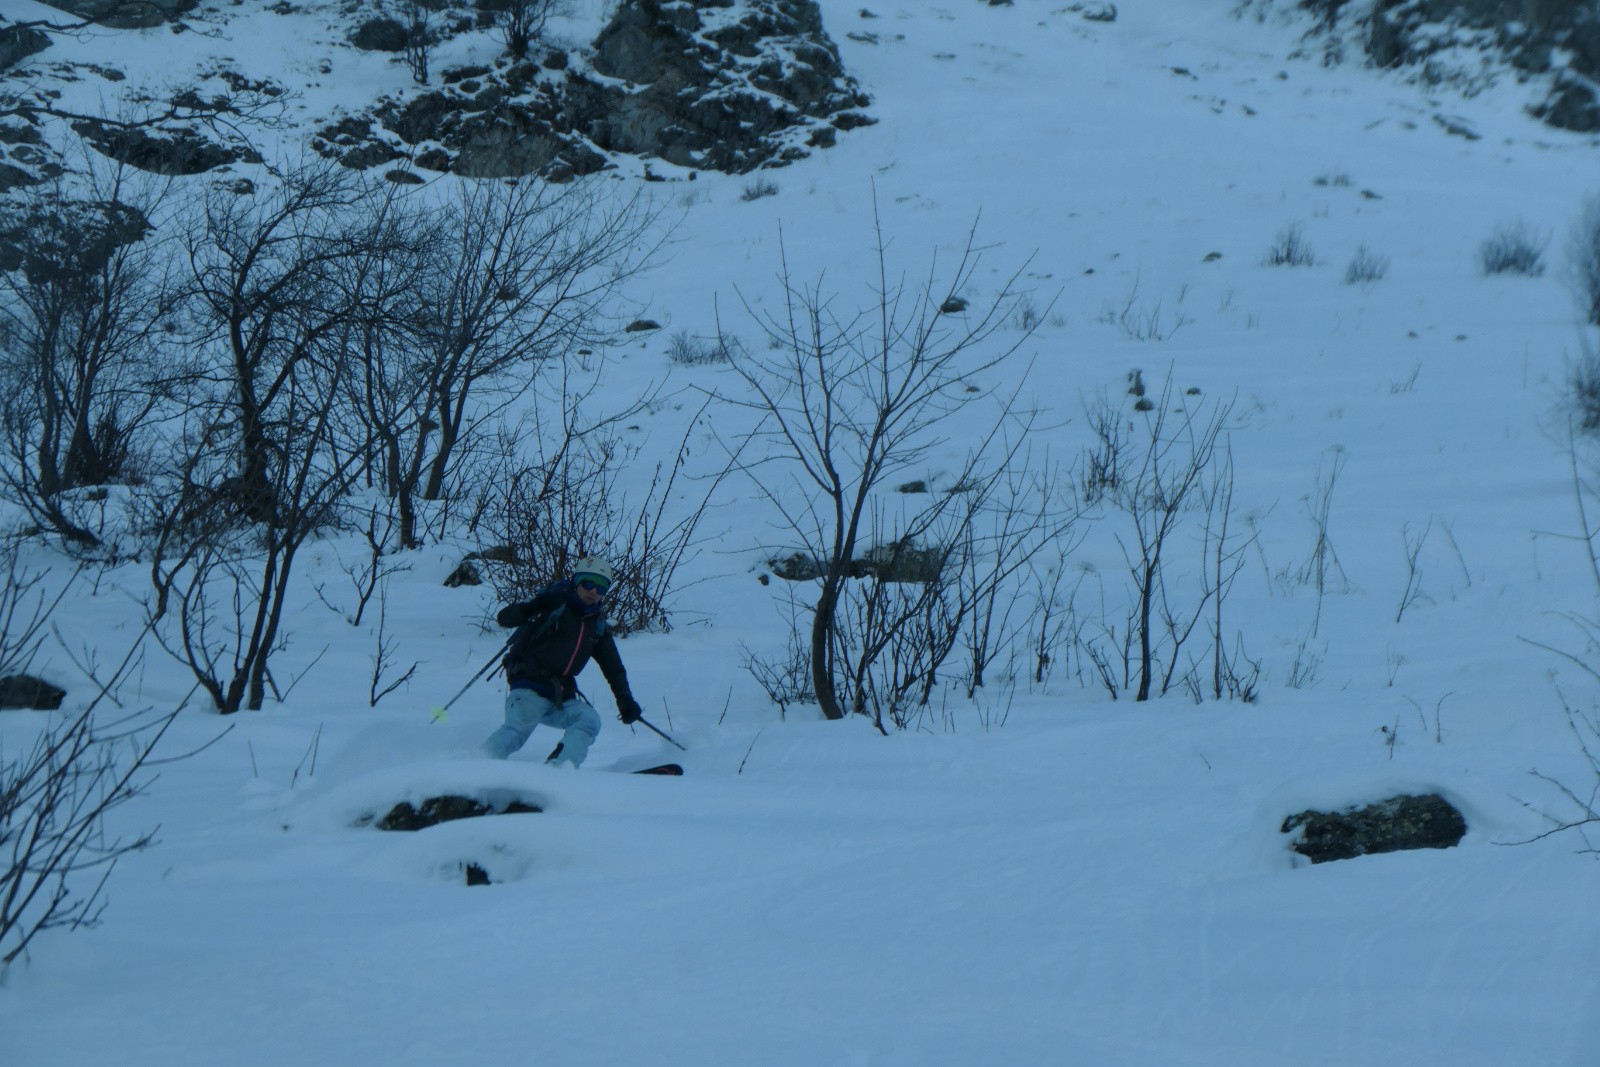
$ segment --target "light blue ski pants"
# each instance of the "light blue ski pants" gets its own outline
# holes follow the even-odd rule
[[[559,704],[529,689],[514,688],[508,691],[505,702],[505,723],[485,740],[483,749],[491,758],[506,759],[524,745],[536,726],[541,724],[563,730],[558,756],[548,762],[569,763],[575,767],[582,763],[601,726],[601,720],[595,709],[579,696]]]

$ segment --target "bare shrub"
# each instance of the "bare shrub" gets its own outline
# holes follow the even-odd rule
[[[0,272],[0,456],[0,491],[20,505],[35,523],[81,546],[99,545],[103,534],[75,490],[141,479],[164,380],[176,371],[162,328],[169,325],[175,288],[161,276],[164,247],[149,219],[159,197],[120,168],[102,163],[89,166],[90,200],[74,199],[58,185],[35,189],[21,196],[0,222],[14,265]]]
[[[7,539],[0,547],[0,680],[25,673],[29,668],[43,641],[50,617],[74,585],[78,572],[69,575],[55,591],[51,592],[46,584],[49,571],[26,567],[19,558],[17,541]]]
[[[783,299],[775,312],[761,313],[741,294],[744,306],[772,343],[766,354],[735,353],[732,366],[748,387],[748,398],[735,400],[762,416],[761,426],[739,446],[756,457],[741,464],[812,557],[824,563],[812,614],[809,643],[813,686],[822,713],[831,720],[853,713],[870,714],[879,725],[897,714],[899,696],[915,691],[911,673],[878,658],[888,646],[885,619],[925,617],[932,629],[948,633],[945,603],[921,590],[888,591],[880,577],[855,586],[857,550],[864,544],[907,546],[951,558],[962,523],[976,521],[982,492],[931,495],[921,508],[892,523],[873,505],[878,493],[920,466],[929,449],[944,443],[941,427],[970,402],[986,395],[968,386],[972,378],[995,370],[1029,335],[989,348],[993,336],[1012,321],[1021,297],[1013,274],[990,305],[960,318],[940,313],[951,293],[970,289],[979,258],[973,233],[949,278],[932,276],[916,289],[890,279],[887,240],[880,223],[877,228],[876,303],[852,315],[839,316],[833,299],[818,287],[803,287],[786,269],[782,275]],[[964,487],[993,487],[1016,458],[1032,417],[1014,406],[1024,375],[994,424],[979,438],[952,484]],[[759,477],[760,463],[780,463],[796,472],[801,493],[790,480]],[[924,679],[942,658],[936,644],[917,651]]]
[[[1386,275],[1389,268],[1389,258],[1374,253],[1364,244],[1358,247],[1346,269],[1343,282],[1348,285],[1370,284],[1382,280]]]
[[[1342,447],[1336,446],[1326,467],[1319,463],[1315,473],[1315,487],[1313,493],[1302,501],[1305,513],[1313,528],[1314,538],[1308,557],[1299,567],[1288,570],[1279,576],[1280,582],[1287,587],[1311,585],[1316,592],[1316,606],[1308,637],[1313,639],[1317,634],[1325,598],[1331,586],[1337,581],[1339,592],[1349,592],[1352,588],[1329,533],[1331,508],[1337,481],[1347,461],[1347,455]]]
[[[740,197],[741,201],[749,202],[775,195],[780,191],[778,186],[767,178],[758,178],[757,180],[745,186]]]
[[[720,333],[715,338],[705,338],[694,335],[684,328],[674,332],[668,343],[667,356],[672,363],[682,366],[696,366],[729,363],[731,349],[740,343],[737,338],[731,338]]]
[[[1585,336],[1579,355],[1568,367],[1567,376],[1569,395],[1568,402],[1571,408],[1576,429],[1583,434],[1593,434],[1600,430],[1600,348]]]
[[[302,449],[284,437],[284,426],[315,418],[312,397],[331,407],[335,396],[328,382],[339,375],[352,324],[366,318],[356,310],[362,296],[348,290],[346,268],[372,267],[382,252],[365,245],[358,218],[367,188],[358,177],[336,164],[319,161],[288,173],[268,195],[243,198],[220,188],[209,194],[183,245],[191,272],[189,316],[195,333],[190,340],[205,365],[192,377],[197,391],[185,401],[213,421],[205,441],[229,455],[228,487],[217,490],[247,521],[270,524],[277,520],[274,487]],[[290,408],[299,408],[299,419],[290,417]]]
[[[398,504],[400,547],[420,544],[418,502],[444,502],[451,493],[462,496],[484,454],[479,438],[497,424],[496,415],[523,401],[538,381],[566,374],[567,363],[589,352],[601,352],[613,331],[609,313],[618,288],[644,268],[660,243],[659,212],[638,196],[617,196],[603,183],[579,181],[563,187],[525,180],[463,184],[446,207],[432,214],[438,230],[409,236],[408,246],[423,239],[400,319],[377,315],[355,326],[362,367],[359,412],[365,431],[373,435],[381,486]]]
[[[1095,674],[1113,695],[1130,688],[1139,702],[1167,693],[1177,683],[1198,694],[1200,663],[1186,651],[1203,620],[1211,636],[1212,692],[1242,697],[1253,688],[1252,672],[1237,665],[1239,641],[1229,644],[1223,609],[1247,545],[1231,530],[1233,477],[1232,458],[1223,439],[1233,407],[1227,403],[1191,408],[1180,404],[1168,380],[1159,397],[1141,410],[1142,425],[1130,431],[1105,401],[1089,417],[1099,439],[1090,456],[1100,456],[1100,468],[1118,471],[1113,483],[1099,486],[1099,500],[1126,518],[1127,541],[1119,535],[1131,585],[1131,601],[1125,619],[1102,619],[1103,638],[1081,638],[1083,650],[1095,664]],[[1198,523],[1199,566],[1187,569],[1173,558],[1181,543],[1177,533],[1193,521]]]
[[[1104,324],[1117,326],[1127,339],[1134,341],[1164,341],[1191,320],[1179,312],[1165,322],[1160,300],[1152,304],[1139,300],[1140,280],[1136,278],[1126,297],[1119,303],[1108,301],[1103,304],[1098,321]]]
[[[542,39],[547,23],[556,10],[559,0],[483,0],[479,5],[480,10],[493,11],[509,54],[518,59],[525,58],[532,44]]]
[[[1019,299],[1016,310],[1013,314],[1013,324],[1017,329],[1030,333],[1037,329],[1041,321],[1040,313],[1030,296],[1024,295]]]
[[[1098,405],[1087,412],[1093,445],[1085,451],[1079,466],[1078,492],[1085,506],[1094,506],[1119,488],[1122,478],[1120,467],[1127,450],[1127,432],[1120,412],[1109,405]],[[1139,396],[1144,395],[1141,383]]]
[[[617,483],[618,472],[640,462],[637,451],[623,444],[614,433],[615,425],[638,412],[641,403],[593,424],[581,425],[572,420],[584,404],[565,405],[564,435],[538,438],[532,463],[510,458],[504,471],[492,480],[502,488],[488,518],[490,540],[505,550],[506,561],[489,565],[490,580],[501,603],[526,600],[554,581],[568,576],[577,558],[600,555],[610,561],[616,578],[608,605],[608,618],[620,634],[641,631],[665,632],[672,628],[671,598],[678,569],[702,544],[698,531],[726,469],[707,476],[702,494],[685,498],[678,484],[689,468],[692,421],[673,454],[656,463],[642,494],[631,495]]]
[[[125,676],[142,642],[142,633],[109,678],[89,678],[100,691],[83,709],[43,728],[23,755],[0,752],[0,982],[9,966],[23,956],[40,931],[93,925],[103,909],[102,891],[119,856],[149,845],[152,833],[125,838],[106,834],[105,815],[139,793],[138,777],[177,712],[161,716],[135,714],[111,723],[97,722],[93,713]],[[37,650],[42,630],[72,583],[70,577],[53,598],[40,587],[45,572],[31,572],[19,565],[15,543],[2,549],[7,581],[0,595],[0,677],[25,668]],[[99,874],[88,894],[78,892],[78,876]]]
[[[267,664],[288,640],[283,621],[298,553],[314,535],[345,522],[349,492],[369,469],[373,446],[354,406],[373,321],[392,317],[403,304],[389,268],[406,248],[404,233],[390,226],[391,193],[322,164],[287,174],[275,193],[244,204],[227,192],[212,196],[187,244],[193,279],[194,342],[207,367],[188,382],[186,435],[177,445],[155,492],[148,494],[152,599],[148,612],[159,643],[191,671],[221,713],[259,709],[269,688],[283,698]],[[419,416],[411,409],[396,414],[393,430],[403,435]]]
[[[1273,244],[1269,249],[1264,261],[1265,265],[1298,267],[1314,265],[1316,261],[1312,250],[1305,238],[1302,225],[1294,222],[1281,230]]]
[[[139,774],[149,763],[154,749],[177,714],[130,719],[96,731],[91,707],[42,732],[26,755],[0,760],[0,973],[25,954],[36,935],[51,928],[77,928],[95,924],[105,905],[100,896],[119,856],[148,847],[155,840],[153,831],[130,837],[108,837],[103,829],[107,813],[140,793]],[[90,892],[81,895],[75,888],[79,875],[99,874]]]
[[[290,581],[301,550],[318,533],[341,522],[347,496],[357,477],[363,453],[339,448],[336,405],[308,397],[284,410],[284,421],[275,430],[288,449],[261,486],[272,507],[272,521],[251,522],[234,494],[232,481],[215,476],[225,463],[212,443],[224,435],[213,422],[187,450],[182,467],[163,483],[172,486],[171,496],[159,501],[149,523],[157,532],[149,550],[153,594],[147,613],[159,643],[191,672],[222,714],[263,708],[269,686],[281,701],[285,695],[268,668],[271,657],[286,646],[285,609],[296,593]]]
[[[1537,233],[1529,223],[1518,220],[1498,226],[1491,236],[1481,243],[1478,250],[1478,262],[1483,275],[1510,274],[1537,277],[1544,273],[1543,253],[1549,239]]]
[[[1586,199],[1579,217],[1570,234],[1567,251],[1570,279],[1586,322],[1592,325],[1600,325],[1600,193]]]
[[[1413,535],[1409,522],[1402,525],[1401,536],[1407,568],[1407,577],[1395,618],[1397,624],[1402,620],[1404,613],[1411,605],[1420,601],[1432,602],[1432,598],[1423,591],[1422,585],[1423,571],[1419,561],[1434,521],[1431,516],[1428,523],[1419,534]]]
[[[1573,744],[1586,765],[1587,780],[1575,782],[1533,770],[1532,775],[1556,789],[1563,812],[1543,815],[1550,827],[1531,838],[1537,840],[1574,830],[1585,843],[1584,852],[1600,853],[1591,835],[1600,824],[1600,716],[1591,699],[1574,701],[1559,685],[1556,694],[1561,701]],[[1594,619],[1574,614],[1567,617],[1582,639],[1582,647],[1577,651],[1523,638],[1524,642],[1549,652],[1577,668],[1591,681],[1600,677],[1595,664],[1600,663],[1600,625]],[[1593,486],[1579,485],[1580,507],[1583,495],[1593,495]],[[1594,529],[1585,526],[1590,539],[1592,566]]]
[[[933,580],[905,583],[869,575],[843,601],[835,621],[835,653],[844,670],[851,712],[870,716],[882,732],[886,723],[904,729],[912,723],[920,708],[925,707],[940,670],[959,640],[964,612],[958,588],[946,573],[954,546],[936,546],[931,549],[938,554],[939,572]]]
[[[402,0],[402,15],[405,34],[402,56],[417,85],[426,85],[429,81],[432,50],[437,38],[432,25],[433,11],[428,0]]]
[[[815,703],[815,694],[811,679],[809,650],[802,636],[804,629],[802,621],[805,611],[791,590],[787,606],[790,625],[784,628],[786,643],[783,652],[777,655],[761,655],[745,646],[742,664],[778,708],[782,718],[790,705]]]

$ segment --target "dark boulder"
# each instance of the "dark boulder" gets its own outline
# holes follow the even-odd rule
[[[1286,818],[1279,829],[1291,836],[1291,848],[1314,864],[1372,854],[1414,849],[1441,849],[1456,846],[1468,830],[1462,813],[1438,794],[1399,795],[1371,805],[1334,812],[1304,811]]]
[[[57,281],[100,270],[120,247],[142,240],[154,227],[138,208],[116,201],[76,201],[53,196],[41,196],[15,217],[10,226],[0,227],[0,270],[23,269],[29,281],[38,284]]]
[[[773,574],[780,579],[797,582],[811,581],[823,577],[827,571],[825,564],[809,554],[801,551],[796,551],[786,556],[776,557],[768,560],[768,566]]]
[[[151,28],[175,20],[195,7],[198,0],[43,0],[50,6],[87,20],[112,28],[127,29]]]
[[[184,176],[203,173],[234,162],[261,163],[261,157],[249,148],[227,146],[210,139],[197,130],[183,127],[167,130],[151,127],[127,126],[95,120],[82,120],[73,124],[73,128],[82,138],[103,155],[143,171],[165,176]]]
[[[824,32],[820,12],[813,0],[753,0],[732,13],[718,0],[663,4],[656,0],[625,0],[595,42],[593,65],[596,73],[631,84],[620,95],[612,84],[578,96],[576,124],[589,130],[595,142],[608,150],[656,156],[681,166],[739,173],[806,153],[782,137],[788,130],[810,130],[814,124],[869,101],[843,69],[837,48]],[[828,147],[831,138],[811,138],[812,147]]]
[[[443,585],[448,588],[476,587],[482,585],[483,579],[477,567],[469,560],[463,560],[444,580]]]
[[[352,46],[365,51],[376,51],[388,53],[400,53],[406,48],[409,36],[406,27],[397,20],[387,17],[376,17],[363,22],[352,34],[350,39]]]
[[[883,582],[923,584],[938,581],[949,556],[945,550],[936,546],[920,546],[908,541],[901,541],[870,548],[864,555],[851,561],[845,573],[854,579],[873,578]],[[786,555],[770,558],[767,563],[772,575],[783,580],[798,582],[812,581],[826,576],[828,570],[826,562],[806,552],[797,550]],[[922,489],[912,489],[909,482],[901,491],[926,491],[925,483],[918,483]]]
[[[0,709],[59,710],[67,694],[64,690],[41,679],[22,674],[0,677]]]
[[[6,70],[30,56],[38,53],[49,47],[50,39],[46,34],[35,29],[13,25],[0,28],[0,71]]]
[[[408,802],[400,802],[374,824],[377,829],[389,831],[416,831],[442,823],[461,819],[503,814],[538,813],[543,811],[538,805],[520,798],[508,797],[498,801],[478,799],[461,795],[447,794],[428,798],[415,806]]]
[[[1550,92],[1544,101],[1530,108],[1530,112],[1537,118],[1554,127],[1582,133],[1600,132],[1600,83],[1573,74],[1570,70],[1562,70],[1554,76]]]

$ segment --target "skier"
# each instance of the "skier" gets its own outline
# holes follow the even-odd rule
[[[613,635],[607,630],[604,602],[613,580],[612,568],[602,558],[590,557],[579,560],[570,579],[554,583],[526,602],[509,604],[496,615],[500,626],[516,627],[503,661],[509,686],[505,702],[505,723],[484,741],[484,752],[494,758],[505,759],[523,746],[538,723],[564,730],[561,740],[547,758],[546,764],[580,766],[601,727],[600,716],[578,691],[574,679],[592,657],[597,662],[612,691],[623,724],[638,722],[643,710],[632,695]]]

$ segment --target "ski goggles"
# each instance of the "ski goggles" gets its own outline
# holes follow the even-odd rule
[[[578,579],[576,583],[580,590],[598,592],[602,597],[609,592],[610,582],[591,576],[585,576]]]

